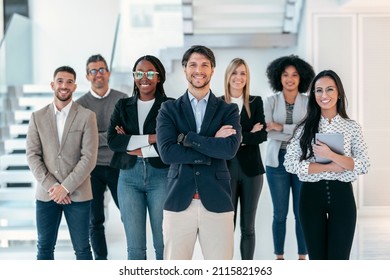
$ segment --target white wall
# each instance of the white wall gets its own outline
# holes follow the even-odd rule
[[[4,15],[3,4],[3,0],[0,0],[0,41],[1,41],[4,35]]]
[[[34,82],[38,84],[48,84],[51,80],[54,69],[61,65],[69,65],[76,69],[78,76],[77,82],[79,87],[88,86],[85,76],[85,61],[91,54],[100,53],[110,62],[117,17],[121,9],[121,0],[85,0],[81,1],[75,0],[30,0],[30,12],[31,18],[34,23],[33,59],[34,69]],[[234,57],[242,57],[248,61],[252,77],[252,91],[254,95],[263,95],[269,91],[268,84],[265,77],[265,69],[270,61],[282,55],[297,54],[305,58],[305,54],[297,52],[297,46],[285,49],[214,49],[217,61],[217,67],[212,82],[212,88],[218,96],[223,94],[223,77],[226,66]],[[174,72],[167,75],[166,90],[169,95],[176,97],[183,93],[186,87],[186,82],[179,62],[175,62]],[[130,79],[120,82],[126,85],[118,85],[121,89],[131,93],[132,81]],[[128,61],[129,65],[133,65],[134,61]]]
[[[30,0],[29,4],[31,20],[34,22],[33,63],[34,69],[34,82],[40,84],[47,84],[51,81],[54,70],[61,65],[68,65],[74,68],[78,74],[77,83],[80,85],[87,84],[85,77],[85,64],[88,57],[93,54],[100,53],[105,57],[108,63],[110,63],[112,49],[119,6],[119,0],[65,0]]]

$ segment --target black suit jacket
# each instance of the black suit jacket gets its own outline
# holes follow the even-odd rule
[[[242,135],[243,137],[242,142],[236,156],[241,167],[243,171],[246,175],[250,177],[265,173],[264,165],[263,164],[259,147],[259,144],[267,140],[266,124],[265,121],[264,110],[262,98],[259,96],[249,96],[249,105],[251,113],[250,119],[244,105],[241,111],[240,118],[241,118],[240,122],[242,127]],[[253,133],[250,132],[255,124],[259,122],[264,125],[263,130]],[[228,161],[228,165],[231,163]]]
[[[138,96],[132,96],[132,97],[119,100],[116,105],[111,117],[110,125],[107,131],[107,139],[109,148],[114,152],[114,154],[110,164],[111,167],[122,169],[128,169],[134,166],[137,160],[137,156],[127,154],[127,146],[132,135],[140,135],[140,131],[138,121],[138,113],[137,106]],[[145,120],[143,130],[143,134],[156,134],[156,118],[162,103],[170,99],[156,92],[155,101]],[[150,157],[149,161],[151,165],[157,168],[167,168],[168,166],[161,161],[160,157]],[[116,132],[115,127],[117,125],[122,126],[126,133],[125,135],[121,135]],[[156,143],[154,146],[158,152]]]
[[[234,211],[231,198],[230,174],[225,161],[234,158],[240,144],[241,138],[241,129],[239,112],[236,104],[227,104],[210,92],[205,114],[200,133],[196,133],[196,124],[189,98],[187,93],[176,100],[163,103],[157,118],[157,143],[161,158],[166,164],[170,164],[167,183],[168,193],[164,209],[177,212],[185,210],[191,203],[194,193],[198,191],[202,203],[207,210],[218,213],[223,212]],[[215,138],[215,133],[224,125],[232,125],[238,134],[225,138]],[[186,147],[177,143],[177,136],[181,133],[186,134],[185,143]]]

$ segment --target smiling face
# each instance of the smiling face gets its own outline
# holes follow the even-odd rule
[[[160,79],[158,74],[154,74],[152,78],[153,79],[149,79],[145,73],[141,79],[135,79],[135,83],[137,87],[139,90],[140,96],[139,98],[144,101],[151,100],[155,98],[155,94],[157,86],[158,82],[159,84]],[[135,72],[139,71],[142,72],[147,72],[151,71],[153,72],[157,72],[156,68],[155,67],[152,63],[147,60],[141,60],[137,65],[135,69]]]
[[[283,87],[283,91],[296,92],[298,92],[298,88],[300,81],[300,77],[298,72],[296,68],[295,67],[290,65],[286,67],[281,76],[281,82]]]
[[[188,86],[191,93],[196,93],[198,92],[206,94],[209,91],[211,78],[214,72],[214,67],[212,67],[211,62],[208,58],[203,55],[199,53],[192,53],[184,69],[185,75],[186,73],[186,78],[189,84]]]
[[[56,74],[52,83],[51,81],[51,87],[54,92],[56,105],[57,103],[62,105],[58,107],[63,107],[65,106],[71,101],[73,93],[76,89],[75,79],[74,75],[70,73],[65,71],[61,71]]]
[[[247,73],[246,68],[244,64],[240,64],[232,73],[229,80],[230,92],[232,96],[237,98],[243,94],[244,88],[247,82]]]
[[[106,91],[108,90],[108,85],[109,81],[110,73],[107,69],[107,68],[106,64],[102,61],[98,61],[96,62],[92,62],[88,64],[87,69],[88,67],[88,72],[86,76],[87,80],[91,83],[91,87],[94,92],[100,92],[99,89],[103,89],[101,90]],[[103,71],[95,71],[97,72],[93,74],[92,75],[91,70],[96,70],[103,69]]]
[[[339,95],[335,81],[331,77],[326,76],[317,80],[315,84],[314,91],[315,96],[317,104],[321,107],[321,114],[325,117],[330,118],[334,117],[337,113],[337,103]]]

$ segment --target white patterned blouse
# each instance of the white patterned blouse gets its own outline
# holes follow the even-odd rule
[[[302,127],[297,131],[287,147],[287,152],[285,156],[284,166],[288,172],[296,174],[301,181],[308,182],[316,182],[322,180],[338,180],[344,182],[352,182],[356,180],[358,175],[366,174],[370,165],[367,149],[367,146],[364,140],[361,127],[355,120],[345,119],[338,115],[336,115],[330,122],[322,116],[319,125],[319,132],[324,133],[340,133],[344,135],[344,155],[351,157],[354,161],[354,170],[350,171],[348,170],[341,172],[334,172],[308,173],[309,165],[311,162],[315,162],[314,156],[301,162],[300,159],[302,152],[299,142],[302,131]]]

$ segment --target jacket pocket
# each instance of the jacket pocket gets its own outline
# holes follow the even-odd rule
[[[224,171],[220,171],[215,173],[217,179],[220,180],[229,180],[231,179],[230,174],[229,172]]]
[[[172,178],[176,178],[178,177],[178,173],[179,173],[178,169],[174,168],[170,168],[168,172],[167,178],[174,179]]]

